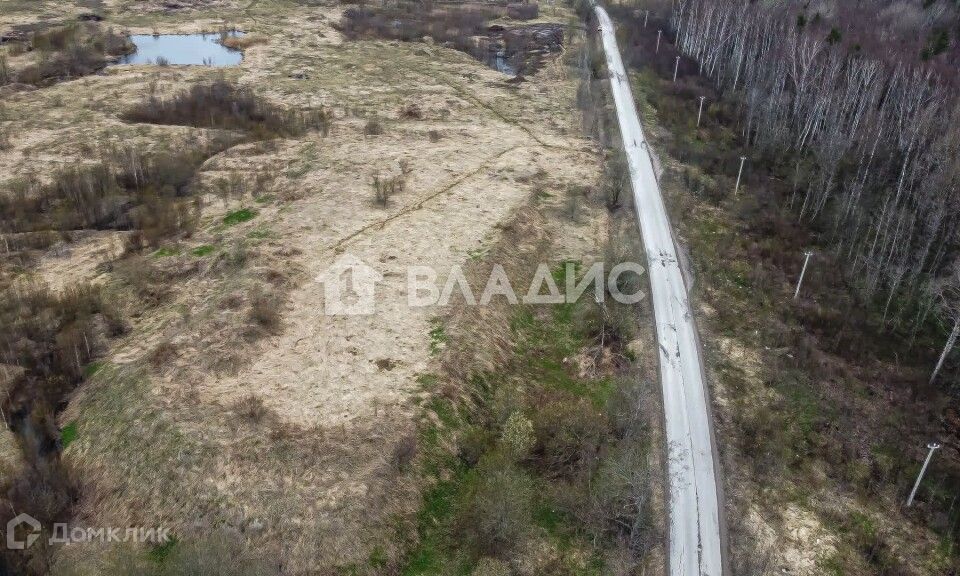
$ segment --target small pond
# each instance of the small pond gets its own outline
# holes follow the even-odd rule
[[[222,36],[216,33],[204,34],[130,35],[130,39],[136,46],[136,51],[119,59],[119,64],[155,64],[159,58],[172,65],[204,65],[221,67],[240,64],[242,57],[242,52],[224,47],[220,42]],[[231,32],[230,36],[242,36],[241,32]]]
[[[512,58],[508,56],[506,50],[491,48],[487,53],[486,64],[490,67],[502,73],[514,76],[518,72],[517,67],[513,61],[517,60],[516,55]]]

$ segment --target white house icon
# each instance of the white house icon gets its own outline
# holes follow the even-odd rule
[[[15,550],[22,550],[28,548],[33,545],[38,538],[41,530],[41,526],[40,522],[28,514],[22,513],[9,521],[6,526],[6,545],[8,549]],[[18,530],[21,526],[25,529],[22,531]]]
[[[314,280],[324,284],[324,313],[328,315],[369,315],[375,313],[375,295],[376,284],[383,279],[383,275],[360,259],[350,254],[344,254]]]

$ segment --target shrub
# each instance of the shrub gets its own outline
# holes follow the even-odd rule
[[[558,391],[547,391],[534,404],[540,407],[534,415],[534,430],[536,441],[532,457],[538,467],[546,476],[563,477],[573,477],[582,472],[589,472],[596,464],[600,447],[608,431],[609,426],[605,415],[594,407],[588,400],[574,396],[570,393]]]
[[[501,435],[501,445],[503,446],[504,452],[516,461],[526,459],[536,440],[534,433],[533,423],[519,411],[512,414],[504,425]]]
[[[631,306],[614,303],[608,295],[604,302],[598,304],[592,300],[583,300],[575,311],[576,319],[580,333],[597,345],[608,348],[617,353],[623,353],[626,345],[633,337],[635,330],[635,322]],[[621,293],[633,294],[636,288],[620,285]],[[630,278],[627,274],[622,274],[619,279],[625,282]]]
[[[403,436],[395,446],[391,455],[390,462],[392,467],[396,470],[401,472],[406,470],[417,454],[418,448],[417,436],[414,434],[408,434]]]
[[[539,7],[537,3],[533,2],[518,2],[516,3],[508,3],[506,7],[508,17],[517,20],[528,20],[537,18],[539,11]]]
[[[131,240],[130,247],[136,249],[146,244],[156,247],[167,237],[180,233],[190,235],[200,214],[200,205],[191,198],[193,176],[206,158],[222,149],[226,142],[215,142],[210,148],[147,156],[134,149],[104,151],[102,162],[67,169],[54,175],[52,184],[43,186],[32,180],[17,181],[9,186],[9,193],[0,195],[0,232],[27,233],[55,230],[97,229],[138,230]]]
[[[476,8],[472,9],[455,7],[435,11],[416,2],[403,2],[377,9],[363,7],[349,8],[344,12],[339,27],[347,39],[376,38],[383,38],[407,41],[419,41],[427,35],[439,43],[451,43],[455,48],[469,52],[473,49],[472,37],[486,33],[488,19],[498,15],[499,10],[493,7]]]
[[[382,124],[379,119],[375,118],[371,118],[365,123],[364,130],[364,135],[382,135],[384,132],[384,128]]]
[[[253,46],[267,43],[270,40],[265,36],[254,34],[248,34],[243,36],[235,35],[221,35],[220,43],[225,47],[234,50],[244,50]]]
[[[169,294],[169,287],[170,275],[159,268],[146,256],[135,255],[119,261],[112,265],[114,275],[132,289],[138,298],[148,305],[160,303]]]
[[[156,370],[161,370],[165,368],[177,357],[178,353],[177,346],[169,341],[164,341],[156,346],[149,356],[149,364]]]
[[[418,103],[409,103],[401,108],[399,116],[404,119],[409,119],[420,120],[424,118],[424,114]]]
[[[258,325],[270,332],[276,331],[281,326],[281,302],[277,297],[261,294],[254,297],[251,302],[250,315],[250,319]]]
[[[518,468],[507,459],[493,454],[482,458],[476,469],[476,481],[467,494],[459,509],[459,531],[464,539],[470,542],[479,553],[495,556],[503,556],[522,542],[530,530],[531,506],[533,492],[531,480]]]
[[[378,172],[373,179],[372,185],[374,193],[374,200],[376,204],[382,207],[386,207],[390,198],[394,195],[403,191],[405,187],[405,173],[399,175],[385,178],[382,179]]]
[[[269,410],[264,403],[260,396],[253,394],[248,394],[236,402],[232,408],[235,413],[242,418],[249,420],[255,423],[261,423],[269,414]]]
[[[57,80],[73,78],[92,74],[106,66],[106,60],[103,53],[90,46],[75,44],[62,52],[58,52],[51,56],[42,56],[39,62],[20,71],[17,78],[18,82],[27,84],[42,85],[49,84]]]
[[[604,166],[603,179],[603,183],[604,199],[606,207],[612,212],[616,210],[622,205],[623,197],[628,193],[630,184],[629,179],[629,171],[626,159],[622,152],[616,151],[607,161]]]
[[[19,282],[0,292],[0,364],[16,366],[21,370],[2,397],[3,413],[15,416],[22,434],[23,454],[29,465],[20,467],[17,474],[2,479],[4,491],[0,500],[0,523],[4,523],[14,515],[7,511],[27,512],[45,524],[62,519],[69,505],[76,500],[75,487],[59,458],[48,456],[58,449],[61,437],[55,418],[56,411],[65,401],[68,395],[87,375],[86,366],[104,350],[107,339],[122,332],[125,327],[122,319],[103,295],[100,288],[88,285],[76,285],[57,293],[50,291],[45,284]],[[30,556],[21,556],[14,561],[27,561]]]
[[[646,456],[636,443],[631,442],[614,450],[601,461],[595,478],[590,487],[590,497],[587,513],[592,530],[599,536],[627,540],[632,550],[641,550],[654,544],[651,533],[653,529],[652,513],[653,509],[651,487],[652,476]]]
[[[221,78],[210,83],[196,85],[166,100],[154,96],[127,111],[123,116],[126,121],[170,125],[183,125],[248,131],[258,138],[299,136],[310,129],[318,129],[327,134],[333,115],[326,109],[306,111],[286,110],[273,105],[254,94],[251,89],[239,87]]]
[[[16,78],[19,82],[37,85],[46,85],[61,79],[72,78],[92,74],[107,66],[107,57],[131,53],[136,48],[125,35],[117,34],[111,28],[104,32],[101,28],[94,24],[72,24],[67,26],[54,28],[34,34],[31,45],[40,55],[37,63],[20,71]]]

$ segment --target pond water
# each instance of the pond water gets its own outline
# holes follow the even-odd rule
[[[517,74],[517,67],[513,62],[516,58],[509,57],[504,49],[494,50],[496,49],[492,49],[487,52],[486,64],[490,67],[502,73],[507,74],[512,76]]]
[[[240,64],[243,52],[226,48],[220,44],[221,34],[204,34],[131,35],[130,40],[136,45],[137,51],[120,59],[120,64],[155,64],[158,58],[165,59],[170,65],[204,65],[221,67]],[[231,32],[230,36],[242,36],[241,32]]]

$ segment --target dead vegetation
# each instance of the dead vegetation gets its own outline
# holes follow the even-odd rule
[[[25,45],[18,50],[27,50],[36,55],[33,63],[18,70],[14,77],[18,83],[46,86],[59,81],[90,75],[104,68],[110,59],[132,52],[135,48],[126,36],[117,33],[111,28],[103,29],[97,23],[76,23],[35,32],[30,35]],[[2,79],[4,74],[0,65],[0,86],[4,83]],[[7,72],[6,77],[11,78],[11,73]]]
[[[182,125],[229,130],[242,130],[250,133],[254,139],[263,139],[298,136],[314,128],[326,136],[332,122],[332,112],[324,108],[309,110],[287,109],[272,105],[248,88],[240,87],[222,78],[207,84],[198,84],[165,100],[155,96],[125,112],[123,116],[126,121],[172,125]]]
[[[393,196],[404,192],[409,177],[412,172],[412,168],[408,160],[400,160],[398,164],[399,169],[399,173],[388,176],[381,176],[379,172],[374,175],[372,183],[375,204],[381,207],[386,207]]]
[[[270,41],[266,36],[255,34],[249,34],[242,36],[231,35],[225,34],[221,34],[221,38],[220,43],[225,47],[234,50],[245,50],[251,47],[259,45],[265,44]]]
[[[281,325],[282,300],[278,297],[258,290],[251,296],[250,303],[250,307],[248,316],[253,328],[268,333],[275,333],[280,329]]]
[[[275,560],[270,567],[257,566],[252,573],[272,572],[281,561],[285,569],[322,574],[335,562],[355,562],[360,572],[381,573],[381,555],[394,560],[401,543],[388,541],[381,549],[379,535],[365,541],[374,523],[389,526],[410,506],[412,489],[393,499],[392,492],[407,484],[420,453],[420,438],[411,432],[407,405],[380,404],[376,427],[349,433],[338,432],[342,424],[304,429],[295,426],[273,426],[292,417],[286,399],[268,386],[251,386],[256,391],[235,406],[228,397],[209,415],[212,380],[236,372],[263,353],[247,336],[271,333],[280,323],[277,302],[251,297],[250,279],[283,282],[275,271],[265,270],[269,266],[288,272],[296,263],[291,245],[310,251],[305,259],[315,260],[319,251],[313,248],[327,241],[327,233],[344,231],[356,222],[318,219],[327,209],[308,196],[292,212],[303,210],[317,234],[300,233],[296,215],[274,219],[277,211],[272,204],[283,202],[284,190],[272,190],[278,199],[265,198],[253,223],[230,226],[218,215],[188,240],[188,229],[160,241],[156,252],[135,254],[101,266],[109,286],[147,310],[134,320],[142,347],[135,341],[119,352],[127,358],[139,356],[157,371],[133,391],[97,378],[70,402],[77,408],[60,416],[69,421],[77,418],[82,435],[73,449],[63,453],[69,464],[83,473],[84,491],[77,514],[105,523],[132,509],[139,517],[177,525],[178,543],[162,551],[152,551],[144,563],[144,549],[114,558],[112,551],[96,551],[72,566],[64,561],[58,567],[64,573],[185,573],[190,571],[234,574],[245,549],[262,548]],[[389,116],[389,138],[367,139],[366,144],[413,146],[411,157],[461,142],[457,126],[437,122],[432,112],[453,93],[443,88],[423,101],[424,109],[406,108],[399,120],[415,120],[422,110],[429,110],[418,141],[410,140],[407,127],[394,118],[401,102],[391,101],[375,109]],[[345,181],[324,173],[343,171],[342,156],[292,146],[317,140],[312,133],[300,142],[275,142],[270,158],[305,164],[304,186],[311,193],[324,186],[324,197],[338,193]],[[224,199],[224,211],[237,212],[235,200],[246,193],[235,185],[236,164],[232,151],[208,163],[185,188],[174,187],[174,197],[186,201],[208,191]],[[304,94],[270,90],[269,99],[294,108],[315,95],[385,83],[383,78],[337,70],[337,61],[354,57],[327,52],[336,90],[314,77],[298,84],[309,87]],[[229,549],[228,556],[189,529],[196,517],[227,525],[231,533],[239,530],[247,542]],[[414,181],[427,193],[487,161],[485,153],[444,165]],[[146,156],[168,149],[182,150],[181,140],[166,135],[208,132],[123,125],[121,138],[135,132],[142,138],[158,138]],[[169,125],[199,126],[256,132],[245,120],[217,119],[203,125],[203,119],[170,120]],[[109,75],[90,79],[91,91],[112,83],[125,91],[139,71],[113,69]],[[428,72],[459,80],[461,71],[471,71],[461,58],[441,57]],[[177,78],[176,91],[200,75],[179,68],[149,71],[163,78]],[[409,379],[406,361],[379,369],[397,383]],[[17,238],[51,236],[53,243],[65,239],[60,229],[17,233]],[[479,237],[500,216],[483,216],[468,234]],[[495,139],[513,144],[524,138],[498,122],[493,129],[507,129]],[[190,247],[203,241],[216,249],[205,258],[193,258]],[[367,181],[359,180],[351,193],[365,205]],[[214,494],[207,493],[211,477],[230,477]],[[151,245],[131,228],[134,252]],[[56,113],[74,119],[71,97]],[[230,274],[229,294],[217,294],[223,275]],[[156,321],[169,322],[170,333],[155,334]],[[180,369],[188,363],[198,367],[182,380]],[[241,507],[263,518],[237,518]],[[182,564],[173,560],[180,555],[194,557],[194,564]],[[176,485],[162,486],[162,477],[177,475]],[[365,394],[359,381],[346,396]],[[357,142],[340,136],[336,145],[349,147]],[[364,105],[359,99],[344,104],[358,110]],[[484,115],[481,128],[491,130],[491,119]],[[197,442],[213,454],[194,453]],[[321,403],[321,413],[326,417],[335,410]],[[295,39],[313,40],[313,29]],[[291,41],[271,40],[286,50]],[[513,199],[500,184],[499,197]],[[442,145],[427,148],[427,128],[432,142]],[[179,271],[194,270],[185,282]],[[404,427],[395,446],[393,432]],[[350,479],[330,479],[349,471]],[[154,552],[170,554],[155,562]],[[332,362],[348,364],[350,359],[332,358]],[[279,542],[292,543],[289,549],[275,546]],[[117,204],[129,205],[129,199],[120,197]],[[377,166],[360,152],[367,166]],[[57,170],[49,174],[51,180],[60,179]],[[244,172],[244,185],[249,185],[249,172]],[[50,181],[31,189],[38,192]],[[357,116],[369,117],[369,108]],[[267,491],[280,496],[264,498]],[[466,90],[487,90],[467,85]]]
[[[65,520],[76,494],[75,482],[56,456],[59,450],[61,435],[54,416],[70,393],[91,371],[91,362],[104,352],[108,340],[126,331],[126,324],[99,288],[83,285],[70,288],[58,295],[50,291],[43,284],[21,283],[3,290],[0,300],[0,364],[19,367],[18,373],[7,385],[1,406],[5,424],[20,437],[20,448],[25,465],[11,475],[0,479],[0,522],[5,523],[17,513],[26,512],[46,525]],[[24,573],[43,567],[48,557],[45,542],[27,554],[8,554],[3,558]]]
[[[130,240],[131,247],[158,246],[162,240],[175,235],[189,235],[194,230],[201,206],[194,194],[194,176],[205,160],[232,144],[231,138],[208,142],[196,148],[178,152],[148,154],[134,148],[102,150],[99,162],[65,170],[54,175],[53,182],[45,185],[37,179],[14,180],[0,197],[0,231],[9,242],[26,249],[40,247],[57,237],[49,232],[67,232],[80,229],[113,230],[130,230],[134,232]]]
[[[529,74],[541,67],[543,54],[559,52],[563,41],[563,28],[555,24],[533,24],[507,29],[500,25],[491,25],[490,21],[502,18],[524,20],[535,19],[539,12],[537,3],[513,3],[505,7],[492,4],[458,5],[425,5],[415,2],[404,1],[378,7],[364,5],[348,8],[343,14],[338,28],[350,40],[377,38],[414,42],[437,43],[469,54],[475,58],[488,63],[500,56],[511,63],[517,74]]]

